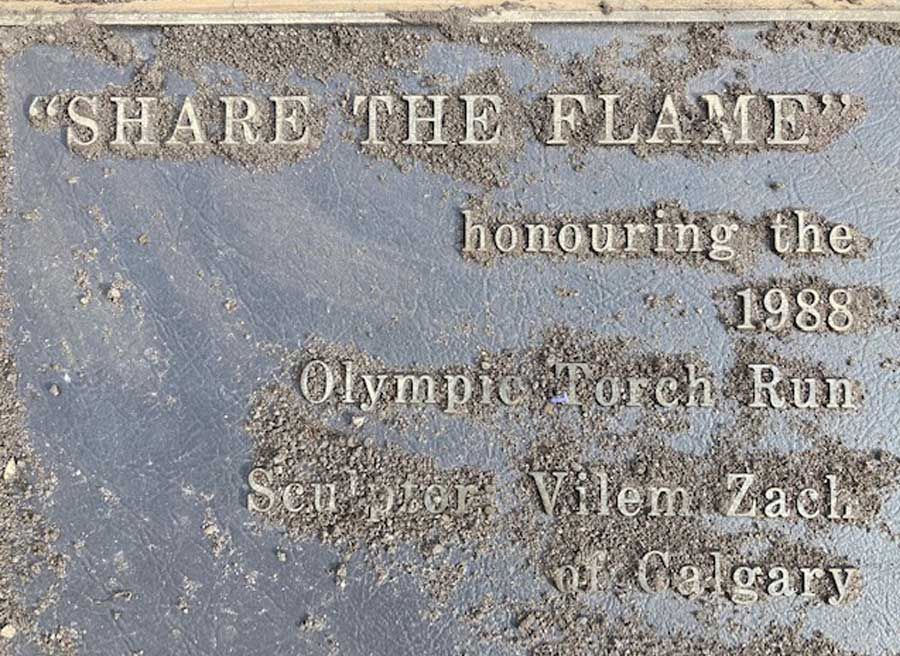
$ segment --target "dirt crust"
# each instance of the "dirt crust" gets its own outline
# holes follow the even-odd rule
[[[435,599],[434,613],[461,613],[447,596],[469,578],[490,575],[477,564],[514,552],[525,561],[525,570],[542,590],[540,603],[516,601],[488,593],[460,618],[474,626],[486,643],[519,644],[533,653],[585,653],[607,644],[624,650],[665,646],[667,653],[692,653],[698,637],[661,638],[639,620],[623,625],[607,621],[591,607],[592,596],[612,595],[623,602],[642,590],[637,583],[642,555],[661,548],[673,562],[692,563],[718,552],[727,571],[737,571],[746,561],[765,571],[814,566],[855,569],[853,555],[829,552],[820,542],[837,523],[888,531],[881,518],[883,504],[900,483],[900,459],[880,450],[850,450],[814,423],[807,427],[808,447],[788,452],[755,446],[762,431],[754,413],[740,407],[732,422],[714,433],[710,450],[690,454],[671,445],[672,434],[690,431],[692,415],[643,407],[631,429],[623,429],[591,411],[561,406],[560,392],[568,386],[545,371],[557,361],[608,362],[608,369],[649,377],[698,359],[691,354],[646,356],[638,346],[559,326],[543,333],[532,348],[498,354],[480,353],[471,368],[498,378],[507,372],[526,373],[537,394],[520,412],[476,411],[457,415],[461,421],[488,425],[506,460],[507,471],[490,471],[471,464],[449,468],[368,433],[373,420],[403,432],[411,427],[397,420],[398,414],[415,414],[417,409],[326,402],[312,405],[300,391],[297,363],[322,358],[353,363],[359,375],[377,365],[379,373],[411,370],[388,366],[352,347],[318,342],[286,360],[280,384],[259,390],[254,397],[247,425],[254,451],[253,466],[273,474],[267,486],[281,491],[288,482],[342,481],[346,489],[348,469],[358,481],[396,486],[402,481],[472,484],[477,488],[477,511],[465,517],[372,517],[358,503],[323,515],[307,504],[301,513],[254,511],[259,518],[297,538],[315,536],[342,549],[345,559],[362,552],[376,570],[401,544],[414,546],[422,558],[407,563],[405,571],[415,576]],[[601,480],[613,497],[625,487],[643,490],[677,487],[688,491],[684,510],[653,516],[646,497],[637,518],[602,509],[596,490]],[[784,486],[789,497],[805,489],[823,489],[829,476],[837,476],[839,516],[804,519],[771,500],[769,489]],[[779,591],[757,585],[750,593],[731,581],[718,593],[709,581],[687,596],[702,605],[697,619],[710,630],[721,622],[714,610],[722,603],[774,603]],[[744,398],[737,374],[747,362],[776,362],[788,374],[828,373],[814,363],[801,363],[767,351],[753,342],[739,342],[724,397]],[[766,638],[754,638],[743,653],[762,654],[772,642],[837,654],[849,653],[825,639],[772,628]],[[750,524],[726,517],[735,495],[728,476],[754,476],[752,492],[741,502],[753,505],[759,513]],[[562,566],[597,569],[598,590],[570,590],[560,583]],[[645,573],[659,594],[675,594],[670,572],[655,566]],[[820,603],[837,603],[838,587],[821,579],[809,594]],[[494,615],[511,603],[517,610],[516,629],[497,630]],[[866,592],[864,578],[853,579],[840,603],[852,603]],[[536,481],[562,481],[558,497],[550,503]],[[726,646],[710,640],[704,653],[728,653]],[[801,537],[789,537],[785,524],[804,528]],[[253,501],[266,505],[266,497],[250,490]],[[367,485],[356,485],[358,501],[367,494]],[[587,502],[577,491],[578,484],[588,486]],[[430,435],[432,442],[442,439],[439,431]]]

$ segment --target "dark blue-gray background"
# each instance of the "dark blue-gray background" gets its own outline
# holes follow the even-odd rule
[[[326,143],[315,156],[275,174],[253,174],[217,159],[194,163],[83,159],[67,151],[61,132],[42,133],[29,127],[26,109],[31,97],[69,89],[92,91],[130,79],[131,71],[109,67],[61,48],[36,47],[8,64],[15,167],[13,220],[5,232],[6,284],[14,306],[10,331],[32,440],[60,481],[48,515],[63,533],[60,547],[72,559],[56,605],[40,623],[70,625],[82,632],[82,654],[319,654],[516,653],[500,644],[479,646],[472,631],[447,612],[435,622],[422,616],[429,603],[419,581],[397,570],[397,580],[379,587],[365,562],[351,560],[347,588],[336,587],[332,570],[340,555],[312,540],[296,544],[259,525],[243,507],[252,445],[242,428],[249,397],[280,365],[266,346],[294,349],[310,335],[355,345],[387,362],[444,364],[470,361],[480,351],[522,346],[545,324],[566,323],[610,335],[639,336],[646,349],[699,352],[721,373],[732,363],[732,342],[716,315],[711,292],[736,278],[675,265],[506,262],[485,269],[458,256],[459,206],[478,188],[423,169],[401,174],[392,163],[366,158],[341,136],[347,123],[330,110]],[[898,189],[900,50],[871,45],[859,54],[793,50],[778,56],[755,47],[756,25],[731,29],[732,36],[760,57],[740,64],[753,88],[856,93],[867,99],[866,120],[821,154],[766,153],[703,163],[676,155],[643,160],[626,151],[598,150],[587,154],[583,170],[573,171],[566,151],[530,142],[498,200],[514,200],[530,210],[586,212],[676,199],[690,210],[734,210],[748,217],[789,205],[810,207],[835,221],[846,221],[876,240],[868,260],[814,268],[835,282],[867,282],[900,296]],[[864,563],[864,597],[849,608],[810,607],[803,621],[790,601],[736,609],[722,603],[720,628],[701,625],[691,614],[694,604],[671,595],[638,595],[595,602],[610,616],[640,612],[661,632],[679,628],[739,643],[768,622],[797,623],[872,655],[900,649],[900,548],[882,532],[840,527],[827,535],[825,545]],[[831,422],[830,429],[851,447],[897,451],[898,375],[879,366],[885,358],[900,355],[897,334],[886,329],[860,336],[796,336],[776,348],[844,368],[848,353],[867,389],[866,412]],[[368,426],[372,434],[431,453],[446,465],[504,466],[489,429],[450,423],[439,442]],[[518,89],[530,82],[547,89],[555,77],[519,56],[493,56],[467,44],[433,44],[423,68],[461,80],[468,73],[500,64]],[[533,33],[557,55],[587,52],[614,37],[635,43],[667,28],[540,26]],[[546,590],[548,584],[518,570],[505,581],[502,568],[522,556],[512,549],[496,567],[493,585],[522,600]],[[703,315],[650,311],[642,301],[645,295],[674,295]],[[709,447],[711,426],[700,420],[671,444],[697,452]],[[696,92],[722,88],[736,65],[728,62],[690,84]],[[94,299],[82,307],[74,278],[77,268],[89,272]],[[459,603],[475,601],[489,588],[474,575],[461,587]],[[101,296],[118,277],[127,282],[121,311]],[[338,76],[326,84],[308,81],[310,92],[341,94],[350,82]],[[803,438],[787,431],[763,446],[803,448]],[[297,627],[308,614],[326,619],[326,632],[304,632]],[[203,526],[218,525],[226,546],[217,557]],[[751,274],[760,278],[785,267],[769,256]],[[883,516],[896,531],[900,497],[887,503]],[[148,32],[130,31],[150,56]],[[575,298],[560,298],[558,286],[579,291]],[[276,558],[277,545],[288,553],[286,564]],[[37,209],[39,221],[20,218]]]

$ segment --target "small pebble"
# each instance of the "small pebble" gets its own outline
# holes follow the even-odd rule
[[[10,458],[7,463],[4,469],[3,474],[3,481],[10,481],[14,479],[17,473],[17,464],[14,458]]]

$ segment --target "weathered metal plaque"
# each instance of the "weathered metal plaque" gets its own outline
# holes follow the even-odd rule
[[[380,15],[393,25],[253,25],[101,26],[75,13],[73,19],[0,31],[3,107],[3,363],[0,375],[0,653],[98,656],[200,654],[888,654],[900,651],[900,342],[898,321],[900,29],[889,23],[557,23],[492,23],[479,13]]]

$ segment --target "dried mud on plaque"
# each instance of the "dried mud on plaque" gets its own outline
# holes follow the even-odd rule
[[[162,28],[151,56],[134,61],[130,84],[93,90],[47,90],[32,107],[35,128],[66,130],[71,149],[87,158],[110,157],[192,160],[216,155],[254,171],[273,171],[316,155],[330,120],[338,121],[363,156],[393,162],[404,171],[417,161],[433,172],[485,189],[509,186],[529,145],[536,142],[544,148],[565,148],[578,169],[596,148],[625,148],[642,157],[682,157],[712,160],[774,150],[812,153],[826,149],[860,123],[867,113],[863,100],[846,93],[793,88],[787,96],[749,88],[740,67],[755,57],[732,44],[723,25],[691,26],[674,34],[654,33],[634,55],[617,39],[588,55],[552,56],[524,26],[475,26],[458,12],[434,17],[424,26],[393,28],[258,26],[198,26]],[[560,79],[543,90],[531,82],[516,87],[504,71],[491,63],[458,79],[430,72],[427,67],[432,48],[475,47],[488,54],[520,57],[536,71],[552,72]],[[695,100],[688,87],[691,81],[720,68],[729,72],[725,92],[713,91]],[[246,101],[241,94],[260,85],[271,95],[305,100],[289,107]],[[126,118],[143,111],[151,115],[139,140],[133,120],[120,132],[115,98],[121,98]],[[168,84],[181,80],[196,87],[187,106],[171,97]],[[243,139],[221,134],[229,116],[240,123]],[[126,101],[141,97],[154,99],[153,107]],[[290,125],[295,132],[279,137],[278,126]],[[440,129],[427,117],[442,112]],[[410,128],[413,113],[423,125]],[[463,100],[478,96],[483,104]],[[422,128],[421,138],[408,132]]]
[[[899,487],[900,459],[881,450],[851,450],[830,436],[813,411],[805,428],[812,443],[798,450],[782,451],[756,445],[767,420],[743,408],[717,425],[708,451],[689,454],[671,444],[672,433],[690,432],[703,413],[725,417],[712,401],[746,400],[739,369],[764,357],[791,372],[800,365],[741,343],[725,381],[717,381],[697,355],[646,352],[635,342],[559,327],[544,331],[531,349],[479,354],[473,365],[436,369],[390,366],[351,347],[313,340],[307,348],[288,355],[276,382],[255,394],[247,429],[255,449],[248,501],[254,514],[299,540],[317,539],[334,546],[345,560],[359,553],[377,570],[406,546],[418,553],[405,567],[432,597],[436,615],[448,613],[474,625],[485,640],[525,645],[535,653],[564,645],[574,653],[613,641],[624,648],[665,643],[639,621],[621,627],[594,611],[591,600],[612,595],[625,603],[637,593],[678,594],[711,610],[721,604],[751,605],[785,597],[838,606],[854,602],[864,590],[864,576],[852,554],[829,551],[824,540],[836,524],[891,532],[879,518],[884,500]],[[474,462],[448,467],[395,441],[406,433],[420,431],[428,415],[440,414],[484,428],[471,437],[429,426],[427,444],[462,439],[454,448],[479,452],[485,439],[504,454],[504,469],[487,471]],[[459,607],[452,599],[479,577],[492,578],[489,569],[496,558],[515,558],[518,576],[532,577],[540,602],[485,591],[476,606]],[[616,373],[633,377],[631,398],[599,409],[588,402],[593,387],[582,379],[573,385],[571,362],[589,363],[613,379]],[[693,366],[696,389],[674,394],[689,410],[659,407],[635,397],[636,386],[653,389],[649,376],[673,377]],[[770,635],[778,643],[847,653],[826,640],[772,628]],[[469,398],[494,402],[453,403],[459,388],[440,389],[443,381],[464,379],[481,380]],[[833,505],[812,517],[793,503],[802,490]],[[516,629],[491,628],[497,612],[517,610]],[[617,416],[633,409],[639,416],[629,429],[617,428]],[[675,654],[692,644],[686,636],[670,642]],[[511,406],[491,396],[506,384]],[[709,405],[698,380],[710,376]],[[700,615],[708,630],[716,626],[716,614]],[[710,653],[727,653],[726,645],[709,642]],[[790,480],[784,499],[770,492]],[[746,483],[748,493],[736,503],[736,490]]]
[[[287,359],[284,379],[255,393],[247,424],[254,471],[248,496],[257,515],[295,540],[319,540],[346,556],[361,553],[381,572],[407,547],[416,552],[405,567],[433,599],[433,612],[451,614],[486,642],[542,653],[646,652],[727,654],[731,648],[706,636],[663,637],[638,614],[629,624],[606,617],[592,601],[609,595],[626,604],[642,590],[640,559],[656,549],[678,567],[695,567],[677,581],[661,556],[652,556],[642,573],[648,587],[699,601],[698,621],[706,628],[716,627],[718,601],[749,605],[801,594],[815,604],[851,604],[865,589],[854,555],[834,552],[824,544],[831,522],[821,515],[803,524],[789,510],[756,493],[746,500],[784,520],[774,529],[752,520],[729,532],[713,519],[732,500],[721,491],[728,474],[757,474],[754,490],[764,490],[790,475],[793,489],[828,489],[830,472],[840,472],[839,487],[857,503],[848,511],[841,496],[836,521],[890,533],[880,515],[885,499],[898,488],[898,458],[881,450],[851,450],[830,435],[817,410],[804,415],[809,447],[786,453],[759,446],[767,419],[762,412],[735,411],[731,420],[717,423],[707,452],[690,454],[672,446],[670,437],[693,430],[699,415],[719,412],[715,404],[746,401],[740,368],[761,358],[780,363],[786,373],[810,371],[747,340],[737,344],[734,367],[719,381],[702,354],[649,352],[636,340],[599,336],[562,327],[543,333],[531,348],[490,354],[434,372],[418,367],[415,376],[433,373],[443,382],[430,402],[386,402],[401,393],[393,374],[412,373],[345,346],[318,342]],[[368,94],[402,90],[411,78],[430,94],[490,93],[502,99],[508,123],[494,149],[359,144],[360,155],[408,169],[413,164],[481,190],[509,186],[530,143],[547,141],[548,100],[544,89],[519,88],[494,65],[455,80],[433,75],[424,66],[434,44],[460,45],[519,59],[560,76],[550,92],[624,95],[611,131],[626,137],[633,125],[644,135],[655,132],[666,92],[686,97],[688,84],[700,75],[728,67],[727,112],[742,95],[757,94],[739,69],[754,56],[731,43],[723,26],[694,26],[675,34],[652,35],[635,55],[615,41],[586,56],[561,57],[548,51],[527,27],[474,26],[458,11],[431,19],[424,26],[381,29],[340,27],[232,26],[163,28],[152,35],[154,53],[146,60],[127,34],[78,21],[57,27],[0,30],[0,66],[31,46],[54,46],[130,72],[131,82],[97,89],[44,89],[31,125],[44,131],[78,129],[59,112],[77,94],[93,93],[104,109],[98,127],[113,133],[110,97],[147,94],[164,100],[151,128],[164,134],[177,126],[184,106],[168,86],[174,79],[194,86],[195,111],[220,124],[223,110],[214,99],[250,85],[263,85],[268,93],[293,97],[332,88],[309,107],[309,141],[290,149],[208,146],[187,152],[174,145],[113,147],[101,141],[73,150],[88,159],[117,157],[185,161],[221,158],[260,175],[315,160],[332,120],[351,135],[365,127],[342,88]],[[0,364],[0,651],[28,643],[47,653],[77,653],[78,629],[41,624],[64,580],[66,558],[57,553],[58,533],[43,515],[52,505],[53,473],[42,468],[24,428],[27,409],[20,398],[13,358],[6,354]],[[464,439],[489,439],[505,460],[503,472],[469,462],[449,466],[437,457],[393,443],[395,434],[414,431],[445,415],[479,430]],[[298,367],[311,359],[351,362],[358,371],[374,371],[393,380],[372,403],[310,402],[301,394]],[[622,144],[641,158],[669,156],[711,160],[766,151],[770,109],[748,126],[754,147],[695,145],[723,130],[680,101],[673,108],[684,120],[679,148]],[[895,26],[778,26],[759,35],[770,50],[810,47],[856,50],[869,43],[896,46]],[[754,264],[755,249],[766,240],[753,219],[726,213],[704,214],[669,202],[603,216],[604,222],[646,222],[672,216],[709,229],[721,219],[748,228],[725,270],[741,274]],[[790,150],[819,153],[862,123],[868,109],[859,97],[815,90],[807,130],[809,141]],[[645,382],[606,382],[609,403],[574,403],[597,395],[586,376],[573,384],[553,369],[578,357],[637,381],[662,377],[680,384],[676,394],[660,389],[673,408],[658,409]],[[770,627],[742,647],[744,653],[850,653],[823,637],[804,634],[799,628]],[[530,598],[488,592],[462,605],[453,597],[505,556],[521,563],[524,585],[538,592]],[[575,168],[583,167],[607,127],[594,113],[580,120],[567,142]],[[4,112],[0,133],[2,204],[8,222],[12,158],[6,71],[0,73]],[[622,489],[628,513],[651,514],[662,487],[684,488],[692,515],[680,512],[678,494],[672,510],[636,523],[617,508]],[[862,331],[886,325],[881,293],[868,287]],[[458,141],[461,107],[448,107],[448,137]],[[407,118],[401,106],[386,133],[396,143]],[[29,599],[21,593],[46,573],[52,582]],[[871,244],[864,241],[846,260],[865,258]],[[67,392],[55,381],[44,391],[54,398]],[[9,300],[2,300],[3,332],[8,332]],[[639,415],[629,430],[619,420],[625,412]],[[203,531],[218,545],[219,530],[211,522]],[[591,510],[577,486],[590,482]],[[452,439],[438,428],[424,442]],[[803,568],[819,567],[824,573],[804,580]],[[527,383],[520,389],[504,378],[515,375]],[[686,57],[669,57],[671,48],[685,48]],[[271,116],[264,107],[258,120],[271,126]],[[710,380],[708,400],[700,378]]]

